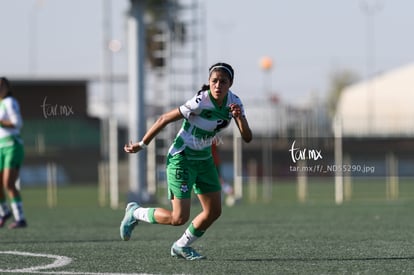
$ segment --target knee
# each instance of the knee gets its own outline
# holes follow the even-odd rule
[[[171,225],[176,226],[180,226],[185,224],[189,219],[189,217],[184,217],[181,216],[177,217],[173,217],[171,221]]]

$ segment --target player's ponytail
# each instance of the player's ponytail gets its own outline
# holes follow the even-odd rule
[[[201,91],[206,91],[210,89],[210,85],[204,84],[203,84],[201,88]]]

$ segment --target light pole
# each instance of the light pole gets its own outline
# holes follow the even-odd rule
[[[260,61],[260,66],[262,70],[263,70],[265,74],[264,81],[264,89],[265,93],[270,93],[271,85],[271,72],[273,68],[273,61],[271,57],[265,56],[266,57],[262,57]]]
[[[145,73],[145,35],[144,13],[146,0],[130,0],[130,9],[128,17],[128,56],[129,60],[128,67],[129,113],[129,121],[128,125],[129,131],[129,136],[132,141],[138,141],[144,136],[146,128],[145,107],[145,91],[144,87]],[[148,200],[147,188],[147,157],[146,152],[140,152],[142,153],[129,155],[129,189],[128,201],[139,201],[144,202]]]
[[[29,44],[28,53],[28,68],[29,74],[35,75],[37,71],[37,66],[38,66],[37,62],[38,48],[38,13],[40,8],[44,5],[44,1],[38,0],[33,3],[33,5],[29,11],[28,20],[29,39],[28,46]]]
[[[267,107],[265,112],[267,113],[266,125],[266,129],[264,133],[265,142],[263,144],[263,174],[265,180],[263,184],[263,197],[264,201],[269,202],[272,197],[272,142],[271,137],[272,133],[271,128],[271,105],[267,101],[269,95],[271,91],[271,72],[273,68],[273,61],[271,57],[265,56],[260,61],[260,66],[264,74],[263,85],[264,93],[266,101],[265,103]]]
[[[382,8],[382,3],[377,0],[372,1],[366,0],[361,0],[360,5],[360,10],[364,13],[366,20],[366,64],[367,86],[367,125],[368,133],[373,134],[373,130],[375,130],[375,109],[375,88],[372,79],[372,77],[375,72],[375,30],[374,17]]]

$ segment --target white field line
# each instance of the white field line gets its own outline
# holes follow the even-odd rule
[[[72,259],[68,257],[64,256],[48,254],[42,254],[26,252],[14,251],[0,251],[0,254],[7,254],[20,256],[31,257],[41,257],[55,259],[53,263],[45,265],[36,266],[20,269],[0,269],[0,272],[5,273],[12,273],[43,274],[66,275],[151,275],[146,273],[105,273],[83,272],[59,271],[43,271],[41,270],[57,268],[65,266],[71,263]]]
[[[72,259],[68,257],[56,255],[44,254],[31,253],[27,252],[11,251],[0,251],[1,254],[8,254],[21,256],[38,257],[43,257],[55,259],[56,260],[52,263],[47,265],[36,266],[22,269],[16,269],[13,271],[18,272],[23,272],[21,273],[35,271],[43,269],[48,269],[57,268],[68,265],[72,262]]]

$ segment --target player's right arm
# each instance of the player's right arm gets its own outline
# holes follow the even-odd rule
[[[163,114],[156,121],[146,133],[142,139],[141,141],[146,145],[148,145],[157,134],[166,126],[170,123],[179,120],[183,118],[183,116],[179,110],[178,108]],[[124,148],[125,152],[130,153],[135,153],[142,149],[142,148],[139,144],[139,142],[134,143],[131,141],[130,143],[125,145]]]
[[[10,97],[3,100],[2,101],[2,106],[5,110],[8,115],[9,119],[1,119],[0,122],[0,127],[9,128],[15,128],[19,129],[22,128],[23,123],[19,105],[17,101]]]

